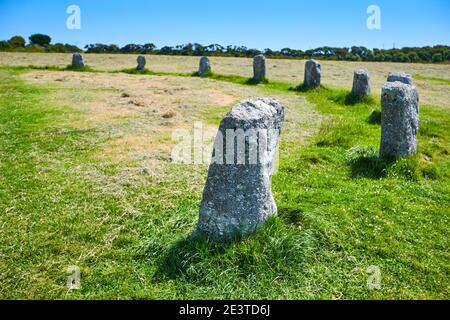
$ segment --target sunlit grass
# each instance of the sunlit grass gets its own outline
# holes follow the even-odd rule
[[[24,68],[1,69],[0,74],[0,203],[0,227],[0,297],[17,299],[32,298],[74,298],[82,299],[105,298],[143,298],[318,299],[447,298],[449,274],[450,132],[450,111],[438,106],[422,106],[418,153],[407,159],[384,161],[378,159],[380,128],[376,121],[368,121],[373,110],[380,110],[379,102],[375,97],[349,105],[345,101],[348,91],[325,86],[317,90],[300,93],[290,92],[313,103],[324,118],[316,135],[310,138],[306,146],[290,140],[281,145],[279,172],[274,176],[273,189],[279,212],[258,233],[239,242],[223,245],[193,238],[201,194],[186,177],[186,171],[198,170],[205,177],[206,169],[168,164],[164,180],[141,174],[145,183],[120,181],[117,176],[121,170],[132,167],[132,163],[109,163],[96,157],[106,142],[98,130],[61,130],[60,123],[78,111],[48,102],[49,88],[33,86],[14,77],[30,69]],[[69,292],[65,286],[68,265],[79,265],[82,275],[82,290]],[[368,290],[366,269],[374,264],[382,271],[381,290]],[[270,81],[256,85],[268,94],[288,91],[290,84]],[[211,81],[224,81],[248,87],[247,77],[211,74]],[[222,110],[212,108],[204,117],[209,122],[217,121]],[[111,192],[110,186],[103,183],[110,179],[120,187],[120,192]],[[163,75],[144,70],[142,76]],[[179,74],[189,78],[193,74]]]

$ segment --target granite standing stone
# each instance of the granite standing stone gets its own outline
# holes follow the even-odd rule
[[[79,53],[73,53],[72,58],[72,66],[78,68],[82,68],[84,67],[84,63],[82,55]]]
[[[413,85],[413,79],[411,75],[403,72],[397,72],[393,73],[389,73],[387,80],[389,82],[393,82],[397,81],[401,82],[405,84]]]
[[[415,86],[406,84],[399,82],[387,82],[382,89],[382,100],[381,123],[382,129],[380,153],[380,158],[396,158],[405,157],[416,152],[417,148],[417,135],[419,128],[419,97]]]
[[[143,55],[139,55],[137,58],[137,62],[138,64],[136,68],[136,69],[141,71],[145,69],[146,61],[146,57]]]
[[[314,60],[308,60],[305,65],[304,83],[303,86],[306,89],[314,89],[320,87],[321,81],[321,65],[318,61]]]
[[[258,55],[254,57],[253,64],[253,69],[254,73],[253,80],[256,82],[260,82],[265,80],[266,78],[266,60],[264,56],[262,55]]]
[[[206,75],[211,72],[211,65],[210,61],[208,57],[205,56],[200,58],[199,68],[198,72],[199,76],[203,76]]]
[[[354,72],[353,85],[351,95],[356,98],[359,99],[369,96],[371,91],[370,86],[370,78],[368,70],[364,69],[359,69]]]
[[[199,212],[199,218],[197,231],[211,239],[225,241],[253,233],[273,214],[278,210],[272,195],[271,186],[275,158],[280,132],[284,119],[284,107],[276,100],[268,98],[259,98],[252,100],[246,100],[234,106],[221,122],[214,146],[213,158],[211,162]]]

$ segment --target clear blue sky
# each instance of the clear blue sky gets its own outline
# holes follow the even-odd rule
[[[224,45],[244,45],[250,48],[262,49],[266,48],[279,49],[286,47],[298,49],[307,49],[323,46],[344,46],[361,45],[371,48],[391,48],[395,42],[396,47],[450,44],[450,0],[444,0],[247,0],[84,0],[0,0],[0,39],[5,40],[14,35],[22,35],[27,39],[31,33],[45,33],[52,37],[53,43],[59,42],[75,44],[81,47],[89,43],[111,43],[122,45],[129,43],[155,43],[158,47],[193,42],[205,44],[218,43]],[[81,7],[81,30],[67,30],[66,25],[67,15],[66,10],[71,3]],[[367,6],[375,4],[381,8],[381,30],[370,30],[366,28]]]

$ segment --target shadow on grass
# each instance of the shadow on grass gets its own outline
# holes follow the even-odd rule
[[[198,72],[195,72],[191,75],[195,77],[207,78],[222,81],[224,81],[237,84],[246,85],[248,85],[269,84],[269,80],[268,79],[258,80],[260,81],[253,79],[255,78],[248,78],[240,76],[230,75],[216,74],[218,73],[209,72],[200,76]]]
[[[256,274],[261,274],[273,272],[287,274],[299,267],[305,260],[305,242],[309,239],[299,232],[296,226],[303,222],[303,213],[295,208],[286,210],[280,209],[279,216],[271,217],[258,232],[250,236],[226,242],[215,242],[204,238],[194,233],[178,241],[163,254],[158,264],[158,268],[153,277],[154,281],[158,282],[176,279],[199,284],[221,281],[221,275],[226,274],[236,280],[252,277]]]
[[[369,124],[376,125],[381,125],[381,111],[377,110],[373,110],[367,119],[367,121]]]
[[[35,70],[39,70],[58,71],[67,71],[86,72],[100,72],[96,70],[95,70],[88,66],[80,67],[73,66],[71,65],[67,65],[66,67],[50,66],[41,66],[29,65],[27,68]]]
[[[374,97],[370,96],[364,96],[362,97],[354,95],[351,92],[345,91],[340,90],[340,91],[330,97],[330,100],[338,104],[348,106],[353,106],[358,104],[375,105],[376,101]]]
[[[66,71],[70,71],[83,72],[99,72],[86,65],[83,67],[78,67],[70,65],[69,65],[62,70]]]
[[[267,84],[269,83],[268,79],[264,78],[266,79],[259,80],[252,78],[250,78],[245,81],[245,84],[250,85]]]
[[[290,87],[289,90],[292,91],[302,92],[304,93],[313,91],[317,91],[321,89],[325,89],[326,88],[321,85],[318,87],[309,87],[304,84],[302,84],[294,87]]]
[[[224,253],[227,247],[231,243],[219,243],[211,241],[202,237],[198,233],[194,232],[192,234],[178,241],[170,247],[166,255],[162,259],[154,276],[154,280],[175,279],[183,276],[195,281],[201,280],[194,276],[190,270],[197,265],[203,265],[206,261]]]
[[[351,170],[351,178],[361,178],[378,179],[386,177],[390,177],[403,178],[412,181],[417,181],[420,174],[420,170],[417,156],[413,156],[405,158],[395,158],[393,157],[380,159],[376,150],[371,148],[363,147],[354,147],[348,151],[348,160]]]

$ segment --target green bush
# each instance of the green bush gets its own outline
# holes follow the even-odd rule
[[[30,43],[30,44],[34,44],[45,47],[46,46],[48,46],[51,42],[51,37],[48,36],[43,34],[34,34],[29,37]]]
[[[16,48],[21,47],[25,47],[25,44],[26,42],[24,38],[20,36],[14,36],[8,41],[11,46]]]

